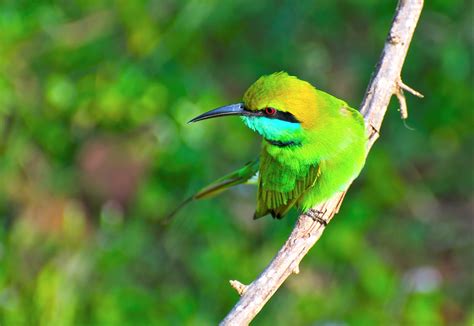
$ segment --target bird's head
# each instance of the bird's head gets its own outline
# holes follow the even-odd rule
[[[243,102],[221,107],[202,114],[189,122],[194,122],[211,118],[232,115],[237,115],[241,117],[246,126],[263,136],[268,143],[279,147],[288,147],[301,145],[304,141],[305,131],[313,126],[317,118],[316,103],[316,93],[314,87],[310,84],[284,72],[280,72],[259,78],[244,94]]]

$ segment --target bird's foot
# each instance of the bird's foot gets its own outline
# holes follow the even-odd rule
[[[327,226],[328,222],[327,220],[323,219],[323,217],[326,212],[327,211],[321,211],[313,209],[311,209],[307,211],[306,215],[310,217],[314,221],[319,223],[325,226]]]

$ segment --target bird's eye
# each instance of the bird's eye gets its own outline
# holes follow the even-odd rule
[[[276,114],[276,109],[271,107],[267,107],[263,110],[265,110],[266,115],[272,116]]]

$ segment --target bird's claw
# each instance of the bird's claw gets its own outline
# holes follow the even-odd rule
[[[325,226],[327,226],[328,223],[329,222],[322,218],[324,217],[325,212],[313,209],[311,209],[305,214],[315,221]]]

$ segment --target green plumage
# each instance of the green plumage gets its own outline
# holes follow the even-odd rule
[[[259,160],[249,163],[243,168],[222,178],[197,193],[192,199],[209,197],[235,185],[250,182],[258,170],[258,181],[257,204],[254,219],[270,214],[274,217],[282,218],[294,205],[304,211],[329,198],[338,191],[342,191],[360,172],[364,164],[366,139],[363,119],[359,112],[349,107],[347,103],[315,88],[308,83],[282,72],[261,77],[246,91],[242,103],[216,109],[196,117],[192,122],[225,115],[238,115],[242,117],[243,123],[263,137],[262,147]]]
[[[313,187],[319,176],[319,168],[317,164],[309,165],[306,169],[294,170],[276,160],[270,155],[263,151],[261,158],[259,179],[258,184],[257,207],[253,218],[258,218],[266,215],[269,213],[274,217],[279,218],[283,217],[307,190]]]

